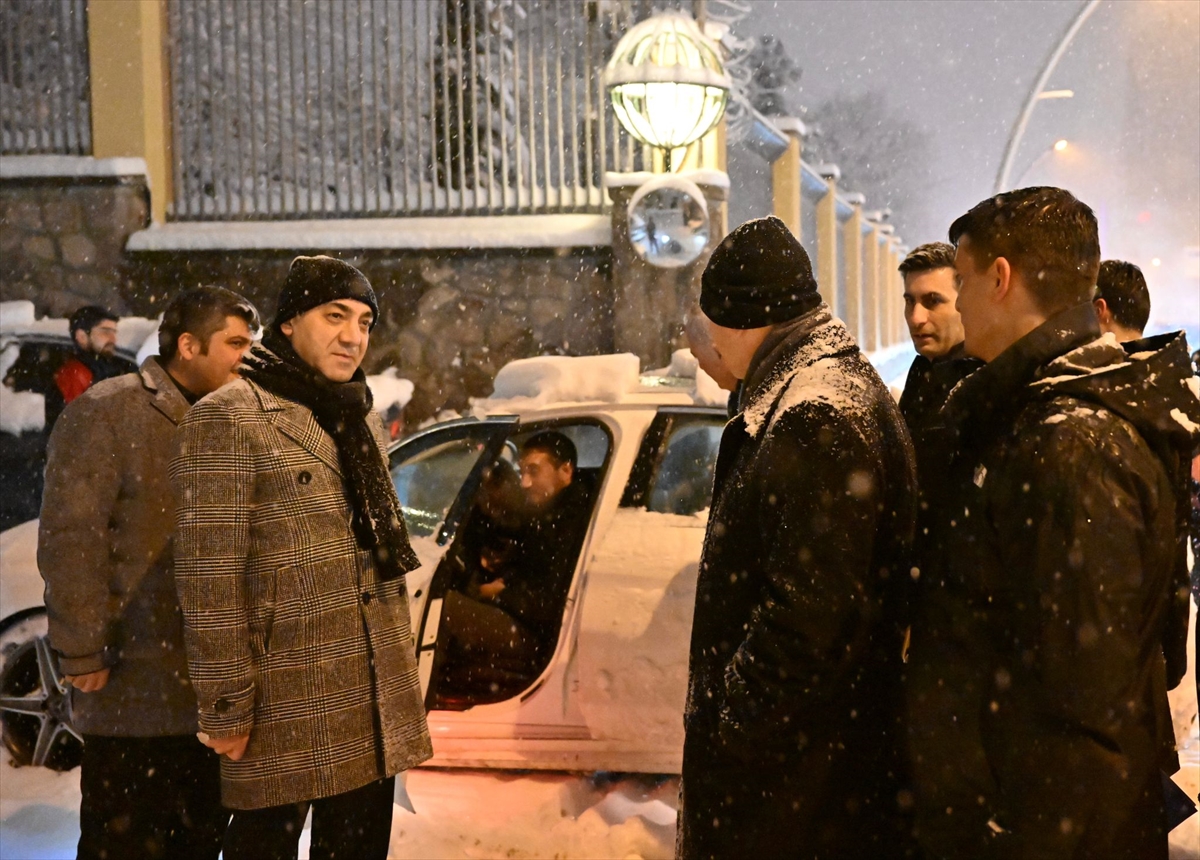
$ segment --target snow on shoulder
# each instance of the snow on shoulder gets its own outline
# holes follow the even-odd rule
[[[570,402],[618,402],[639,385],[639,359],[635,354],[624,353],[609,355],[572,357],[566,356],[543,356],[513,361],[503,367],[495,378],[493,396],[472,401],[476,412],[516,411],[541,408],[555,403]]]
[[[864,412],[863,392],[867,384],[861,379],[847,374],[841,366],[841,359],[832,355],[855,343],[843,323],[835,318],[816,327],[799,352],[788,360],[787,365],[774,374],[772,382],[757,393],[743,411],[747,433],[752,437],[758,437],[769,417],[772,425],[782,416],[792,410],[811,403],[822,403],[843,411]]]

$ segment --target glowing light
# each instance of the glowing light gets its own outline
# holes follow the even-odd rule
[[[666,150],[677,149],[696,141],[713,128],[723,115],[732,82],[722,63],[717,46],[703,34],[693,18],[680,13],[669,12],[654,16],[636,25],[619,41],[605,70],[604,77],[618,121],[631,135],[643,143]]]
[[[1056,90],[1045,90],[1037,95],[1038,100],[1074,98],[1074,91],[1070,89],[1058,89]]]
[[[1151,261],[1151,265],[1156,268],[1161,266],[1162,262],[1160,258],[1155,257]]]
[[[1069,142],[1065,139],[1058,139],[1053,146],[1054,150],[1058,152],[1062,152],[1066,150],[1069,146]]]

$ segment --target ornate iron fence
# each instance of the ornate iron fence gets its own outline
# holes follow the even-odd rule
[[[0,153],[7,155],[47,154],[91,154],[90,90],[87,39],[86,0],[4,0],[0,5]]]
[[[600,72],[617,38],[654,5],[640,0],[330,0],[170,0],[169,14],[175,177],[174,220],[284,219],[469,214],[601,212],[606,204],[601,181],[605,170],[641,170],[643,153],[617,124],[600,83]]]

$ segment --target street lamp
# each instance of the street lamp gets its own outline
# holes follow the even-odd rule
[[[1051,145],[1047,147],[1038,154],[1021,173],[1014,184],[1014,187],[1021,187],[1028,176],[1046,157],[1056,153],[1064,153],[1071,148],[1070,142],[1066,139],[1058,139]]]
[[[1047,91],[1044,88],[1059,61],[1080,29],[1099,4],[1100,0],[1084,0],[1077,13],[1051,52],[1034,83],[1010,134],[995,181],[994,192],[998,194],[1009,189],[1009,178],[1019,145],[1036,104]],[[1066,94],[1066,90],[1049,92]]]
[[[628,133],[641,142],[664,151],[669,171],[671,152],[693,143],[714,127],[724,112],[732,81],[721,60],[718,47],[703,34],[693,18],[677,12],[664,12],[639,23],[620,39],[604,72],[603,81],[610,95],[617,118]]]

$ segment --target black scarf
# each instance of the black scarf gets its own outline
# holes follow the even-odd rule
[[[386,580],[401,576],[421,564],[410,545],[397,496],[386,464],[366,420],[374,403],[361,368],[357,370],[350,381],[343,383],[333,382],[304,362],[295,352],[286,337],[271,327],[265,333],[261,345],[256,345],[243,360],[242,375],[275,394],[309,407],[319,425],[334,441],[352,506],[354,531],[359,546],[372,552],[379,576]]]

